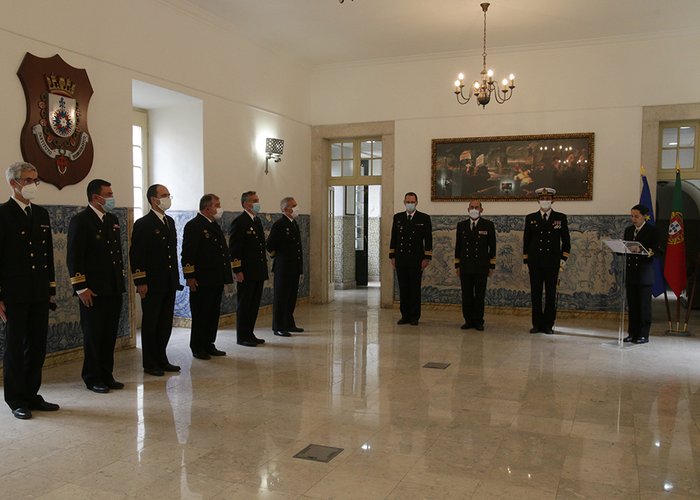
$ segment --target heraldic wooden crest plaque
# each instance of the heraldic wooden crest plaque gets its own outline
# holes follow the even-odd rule
[[[20,142],[22,155],[25,161],[32,163],[37,168],[40,179],[61,189],[68,185],[76,184],[86,177],[92,166],[94,151],[88,127],[88,105],[93,92],[86,70],[75,68],[69,65],[57,54],[49,58],[41,58],[27,52],[17,73],[25,93],[27,109],[26,120],[21,132]]]

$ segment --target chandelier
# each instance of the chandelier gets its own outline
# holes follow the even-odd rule
[[[500,104],[504,103],[512,97],[515,86],[514,75],[511,73],[508,79],[503,79],[500,86],[493,78],[493,71],[490,69],[487,70],[486,61],[487,54],[486,49],[486,14],[490,4],[486,2],[480,4],[484,14],[483,51],[482,55],[483,61],[483,68],[480,74],[481,80],[476,80],[469,88],[468,96],[465,96],[464,89],[464,74],[460,73],[457,80],[454,82],[455,88],[454,92],[460,104],[465,104],[471,100],[472,96],[476,96],[477,104],[484,108],[490,102],[492,94],[496,101]]]

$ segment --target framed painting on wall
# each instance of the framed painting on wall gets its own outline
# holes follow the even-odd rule
[[[431,192],[431,201],[463,201],[472,199],[506,201],[530,200],[536,198],[535,190],[541,187],[551,187],[557,190],[557,200],[592,200],[592,190],[594,155],[594,133],[561,134],[439,139],[432,139]]]

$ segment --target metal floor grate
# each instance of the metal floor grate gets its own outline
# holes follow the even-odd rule
[[[422,366],[425,368],[441,369],[445,369],[450,366],[450,363],[430,362],[429,362]]]
[[[311,444],[293,456],[297,458],[327,463],[343,451],[343,448],[339,448],[313,444]]]

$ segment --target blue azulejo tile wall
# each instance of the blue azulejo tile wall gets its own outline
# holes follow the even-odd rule
[[[571,255],[564,271],[560,275],[558,306],[560,310],[619,311],[622,290],[620,280],[620,263],[603,244],[603,240],[621,238],[625,228],[629,223],[627,215],[606,215],[594,216],[578,215],[568,217],[572,246]],[[524,216],[494,216],[484,217],[494,222],[497,233],[497,249],[496,270],[489,279],[486,296],[486,306],[530,308],[529,272],[522,262],[522,247]],[[465,218],[458,216],[439,216],[432,216],[433,234],[433,260],[424,273],[422,284],[422,299],[424,303],[443,304],[461,304],[459,280],[454,271],[454,248],[457,223]],[[394,296],[398,301],[398,292]]]
[[[297,220],[300,228],[304,257],[304,276],[308,278],[309,262],[309,215],[300,215]],[[178,261],[181,252],[182,238],[185,224],[197,215],[197,211],[171,211],[167,213],[174,218],[176,224],[178,240]],[[176,299],[175,318],[190,319],[191,315],[189,304],[189,291],[186,286],[183,291],[178,292]],[[222,300],[221,315],[233,314],[236,309],[236,284],[225,287]],[[225,212],[220,223],[228,242],[231,224],[241,212]],[[270,279],[266,281],[260,306],[272,305],[272,275],[270,271]],[[277,214],[261,214],[259,215],[267,238],[272,225],[281,215]],[[300,298],[309,296],[309,290],[308,279],[303,279],[300,284],[299,293]],[[271,260],[268,254],[268,268],[271,272],[272,265]],[[182,268],[180,274],[182,278]]]
[[[57,288],[56,302],[57,310],[49,313],[49,329],[47,343],[47,353],[56,353],[82,347],[82,337],[80,321],[78,298],[74,296],[66,262],[67,238],[68,226],[71,218],[86,207],[76,206],[45,206],[49,213],[52,227]],[[118,337],[127,338],[131,336],[131,326],[128,294],[125,293],[121,314]],[[125,266],[128,246],[128,210],[124,208],[117,208],[114,212],[119,220]],[[0,355],[4,354],[4,345],[5,339],[4,324],[0,324]],[[128,279],[129,275],[125,267],[125,283],[129,285]]]

